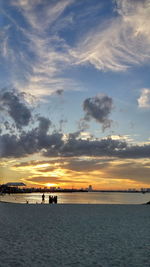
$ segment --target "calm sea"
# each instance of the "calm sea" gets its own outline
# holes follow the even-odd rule
[[[150,193],[143,194],[141,193],[120,193],[116,192],[112,193],[96,192],[78,192],[74,193],[53,193],[55,194],[49,193],[45,193],[45,203],[49,203],[48,202],[49,195],[57,195],[58,197],[58,203],[63,204],[141,204],[150,201]],[[0,200],[2,201],[6,201],[18,203],[26,203],[27,201],[30,203],[39,203],[40,205],[42,198],[42,193],[27,193],[25,194],[14,194],[2,196],[0,196]]]

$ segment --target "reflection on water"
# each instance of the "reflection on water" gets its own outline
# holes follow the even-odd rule
[[[58,203],[63,204],[140,204],[148,202],[150,199],[150,194],[148,193],[144,194],[140,193],[119,193],[113,192],[115,193],[109,192],[111,193],[103,192],[77,192],[75,193],[45,193],[45,203],[47,204],[49,199],[49,195],[57,195],[58,197]],[[13,202],[18,203],[27,203],[25,202],[32,203],[39,203],[39,205],[42,201],[42,193],[27,193],[25,194],[14,194],[2,196],[0,196],[0,200],[3,201]]]

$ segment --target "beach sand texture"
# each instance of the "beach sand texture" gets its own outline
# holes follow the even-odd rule
[[[114,266],[127,267],[138,266],[143,267],[150,266],[150,207],[145,205],[61,205],[22,204],[0,203],[0,267],[19,267],[23,266],[28,267],[41,267],[84,266],[88,267],[103,266],[101,267]]]

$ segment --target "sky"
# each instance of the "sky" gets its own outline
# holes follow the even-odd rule
[[[0,158],[0,183],[15,182],[23,182],[30,187],[38,187],[53,186],[65,188],[86,188],[91,184],[94,189],[112,189],[145,188],[150,187],[150,127],[149,123],[150,109],[150,0],[28,0],[0,0]]]

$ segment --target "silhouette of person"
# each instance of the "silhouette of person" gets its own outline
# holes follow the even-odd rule
[[[53,203],[52,202],[52,198],[53,197],[49,196],[49,204]]]
[[[57,196],[54,196],[53,200],[56,205],[57,203]]]
[[[45,202],[45,196],[43,192],[42,198],[42,202]]]

